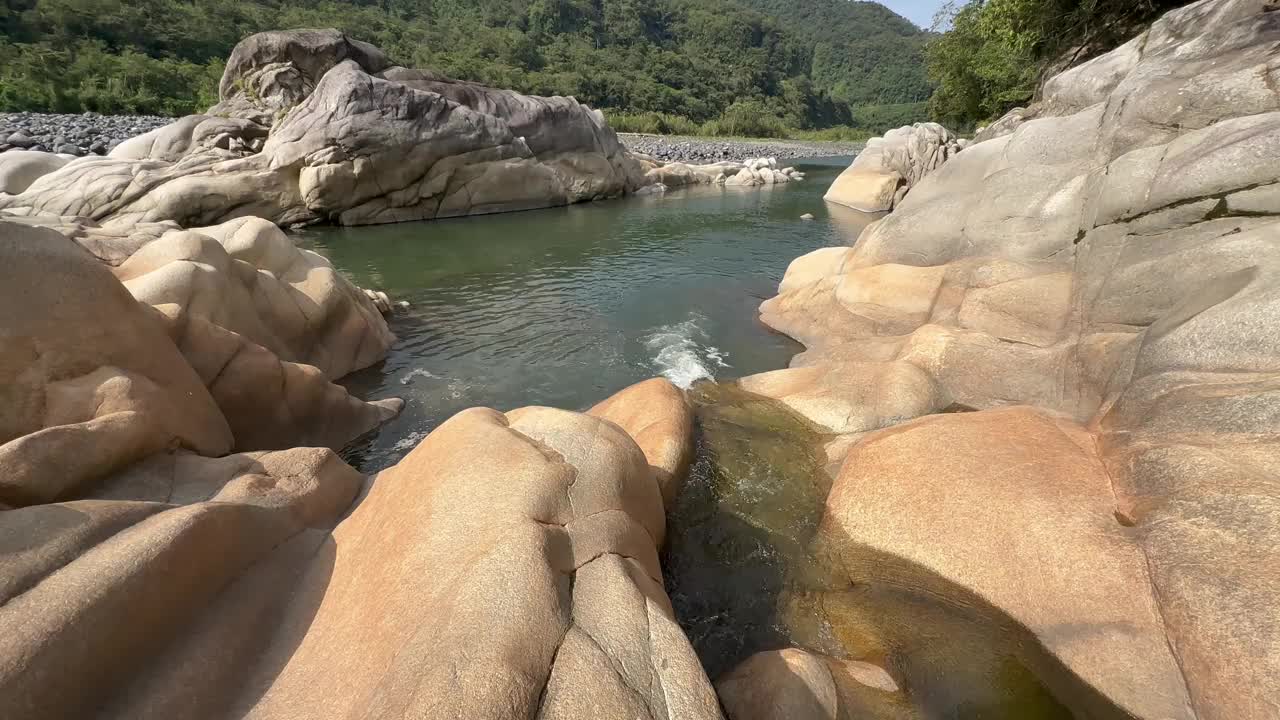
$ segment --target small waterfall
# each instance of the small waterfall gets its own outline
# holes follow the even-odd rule
[[[731,367],[726,361],[728,354],[709,344],[711,338],[703,326],[709,321],[699,313],[690,313],[687,319],[681,322],[658,327],[643,338],[644,345],[653,355],[652,363],[658,373],[682,389],[688,389],[700,380],[714,380],[718,369]]]

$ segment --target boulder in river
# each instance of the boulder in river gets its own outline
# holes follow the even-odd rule
[[[105,718],[363,716],[485,717],[720,718],[716,695],[677,623],[663,588],[657,553],[666,526],[661,491],[651,463],[627,431],[651,437],[655,429],[686,426],[688,408],[660,401],[623,409],[625,394],[608,405],[621,425],[592,416],[545,408],[464,411],[436,429],[396,466],[366,480],[327,450],[305,448],[213,458],[165,451],[86,486],[51,488],[56,475],[44,476],[20,508],[0,512],[0,541],[12,557],[0,578],[4,604],[0,611],[0,707],[6,717],[73,718],[90,711]],[[217,412],[190,372],[185,379],[209,412]],[[658,383],[629,393],[664,395]]]
[[[599,114],[571,98],[527,96],[393,65],[380,51],[332,29],[265,33],[246,38],[234,50],[220,86],[221,101],[205,115],[192,116],[116,146],[107,158],[92,158],[41,178],[18,196],[0,201],[0,205],[35,213],[138,222],[174,221],[185,227],[214,224],[250,213],[281,224],[328,221],[351,225],[415,220],[546,207],[623,194],[643,184],[643,172]]]
[[[67,164],[68,160],[53,153],[38,152],[25,150],[11,150],[0,155],[0,195],[21,193],[39,178],[52,172]]]
[[[891,210],[899,203],[908,191],[926,175],[935,170],[963,148],[963,142],[938,123],[918,123],[888,131],[883,137],[871,139],[849,167],[835,181],[824,199],[864,212],[873,213]]]

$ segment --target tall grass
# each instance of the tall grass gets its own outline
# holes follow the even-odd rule
[[[607,111],[606,115],[610,125],[616,132],[667,135],[699,135],[701,130],[697,123],[682,116],[656,112],[631,113]]]

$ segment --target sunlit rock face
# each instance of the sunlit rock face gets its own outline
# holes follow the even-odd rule
[[[436,429],[398,465],[366,479],[324,447],[227,454],[245,435],[218,390],[183,358],[190,346],[165,334],[172,321],[132,297],[107,268],[56,232],[2,226],[4,262],[29,274],[17,291],[40,300],[39,282],[77,288],[24,322],[7,302],[0,317],[9,339],[0,364],[7,398],[0,455],[0,550],[7,559],[0,571],[0,714],[5,717],[110,718],[481,717],[721,718],[715,692],[672,613],[657,556],[666,533],[663,491],[676,492],[691,450],[691,408],[666,380],[648,381],[608,399],[590,415],[545,408],[464,411]],[[187,324],[235,337],[230,346],[253,343],[192,308],[181,313]],[[265,347],[254,345],[266,364],[281,364]],[[263,408],[276,401],[257,388]],[[339,411],[315,408],[332,421]]]
[[[204,115],[191,116],[121,144],[106,158],[83,158],[37,178],[17,193],[0,199],[0,206],[30,213],[135,222],[173,221],[185,227],[214,224],[252,214],[282,225],[322,221],[359,225],[539,208],[619,195],[644,185],[644,168],[625,151],[601,114],[565,97],[540,98],[455,80],[394,65],[380,50],[331,29],[260,33],[244,40],[233,50],[220,86],[221,101]]]
[[[1171,12],[1129,44],[1046,82],[1043,102],[957,154],[913,186],[891,214],[866,228],[852,248],[826,248],[794,262],[775,297],[760,308],[763,321],[809,346],[789,370],[743,380],[743,386],[776,398],[840,439],[829,446],[846,457],[827,500],[819,537],[831,573],[812,597],[828,625],[804,646],[836,660],[868,661],[887,670],[919,710],[923,698],[957,698],[954,686],[925,670],[933,662],[876,597],[886,592],[924,608],[960,607],[966,621],[1009,641],[999,652],[1069,711],[1087,716],[1262,718],[1274,715],[1280,680],[1280,634],[1273,609],[1280,594],[1280,404],[1275,377],[1280,361],[1280,100],[1273,89],[1280,17],[1256,0],[1208,0]],[[744,676],[805,660],[759,660]]]
[[[849,167],[835,181],[825,196],[826,201],[864,212],[875,213],[888,211],[896,207],[914,186],[961,150],[967,144],[938,123],[917,123],[889,131],[884,136],[871,139]]]

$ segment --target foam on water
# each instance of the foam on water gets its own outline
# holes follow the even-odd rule
[[[727,354],[708,343],[710,338],[699,322],[706,323],[706,318],[696,313],[690,313],[688,319],[679,323],[661,326],[650,332],[644,339],[645,347],[654,354],[652,364],[658,372],[679,387],[687,389],[700,380],[714,380],[715,369],[732,367],[726,362]]]
[[[415,368],[400,378],[399,381],[402,385],[408,385],[416,378],[420,377],[426,379],[441,379],[440,377],[422,368]]]

